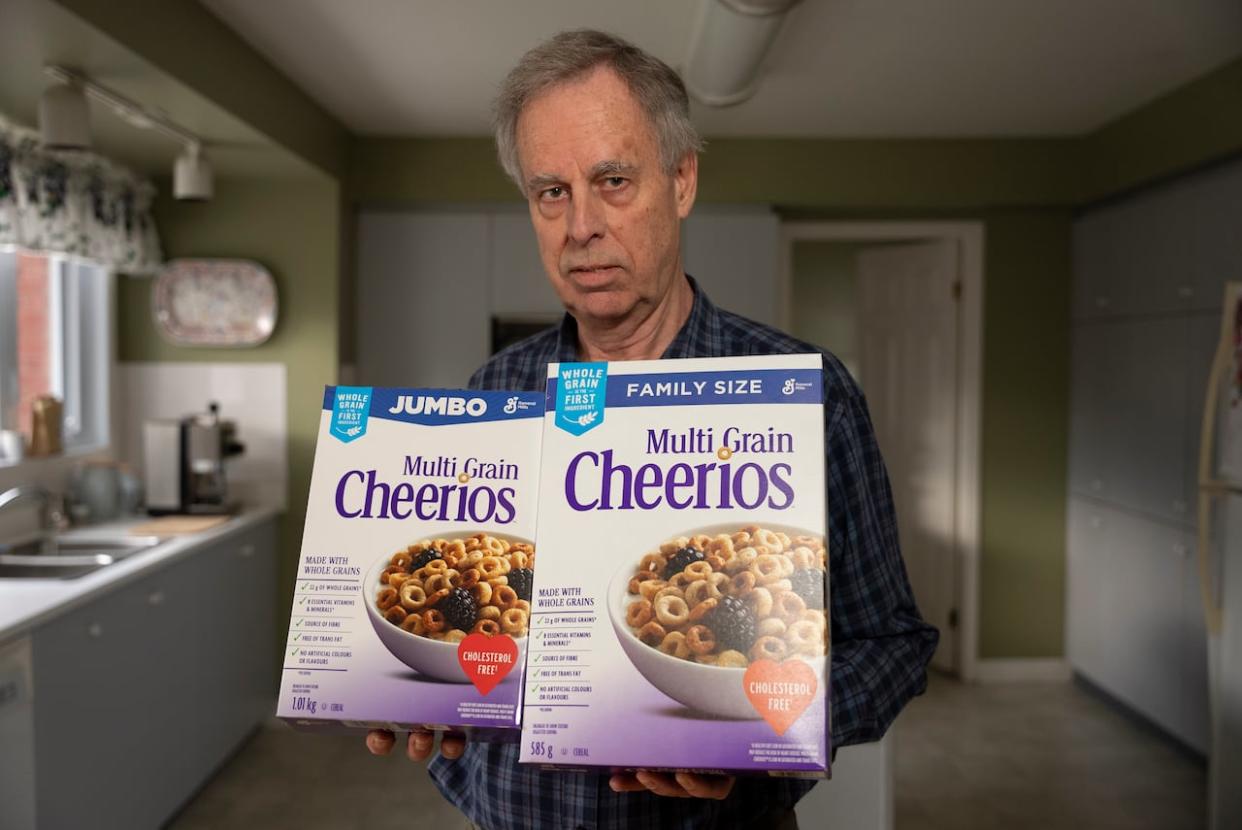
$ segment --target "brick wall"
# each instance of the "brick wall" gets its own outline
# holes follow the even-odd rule
[[[29,440],[31,432],[31,409],[34,398],[49,392],[51,383],[50,351],[48,265],[46,256],[20,252],[18,259],[16,288],[17,300],[17,343],[19,400],[18,411],[18,428]]]

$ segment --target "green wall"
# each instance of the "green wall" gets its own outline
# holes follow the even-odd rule
[[[150,309],[150,278],[122,277],[119,282],[118,315],[120,361],[219,362],[275,362],[286,366],[288,445],[288,508],[282,521],[281,602],[287,604],[299,551],[324,385],[335,382],[338,369],[337,309],[340,206],[338,187],[334,182],[289,181],[221,181],[210,203],[178,202],[163,195],[154,207],[166,257],[236,257],[256,260],[271,270],[277,285],[280,304],[278,326],[269,341],[255,348],[231,350],[177,347],[164,342],[153,327]]]

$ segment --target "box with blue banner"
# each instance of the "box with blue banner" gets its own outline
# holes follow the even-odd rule
[[[823,777],[829,773],[829,632],[822,360],[816,354],[550,365],[540,479],[539,568],[536,573],[522,728],[521,760],[550,766],[709,770]]]
[[[339,386],[325,390],[279,698],[278,716],[300,727],[512,729],[517,728],[534,567],[538,471],[544,401],[542,394]]]

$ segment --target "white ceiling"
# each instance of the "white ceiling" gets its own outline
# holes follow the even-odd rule
[[[1063,135],[1088,132],[1242,54],[1242,3],[1237,0],[807,0],[793,10],[779,35],[758,95],[742,105],[721,111],[695,106],[695,120],[707,136],[772,136],[901,137]],[[596,27],[624,36],[675,66],[683,61],[700,0],[200,0],[356,133],[371,135],[479,135],[488,133],[488,105],[500,80],[523,51],[561,28]]]

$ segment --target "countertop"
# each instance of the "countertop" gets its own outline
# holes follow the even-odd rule
[[[0,643],[27,632],[42,623],[72,609],[77,601],[84,598],[93,598],[133,581],[204,545],[219,540],[278,515],[278,508],[250,507],[225,522],[203,532],[167,538],[159,544],[99,570],[76,579],[0,579]],[[150,521],[148,516],[134,516],[121,520],[71,529],[63,534],[63,538],[84,537],[123,537],[129,535],[129,528]]]

